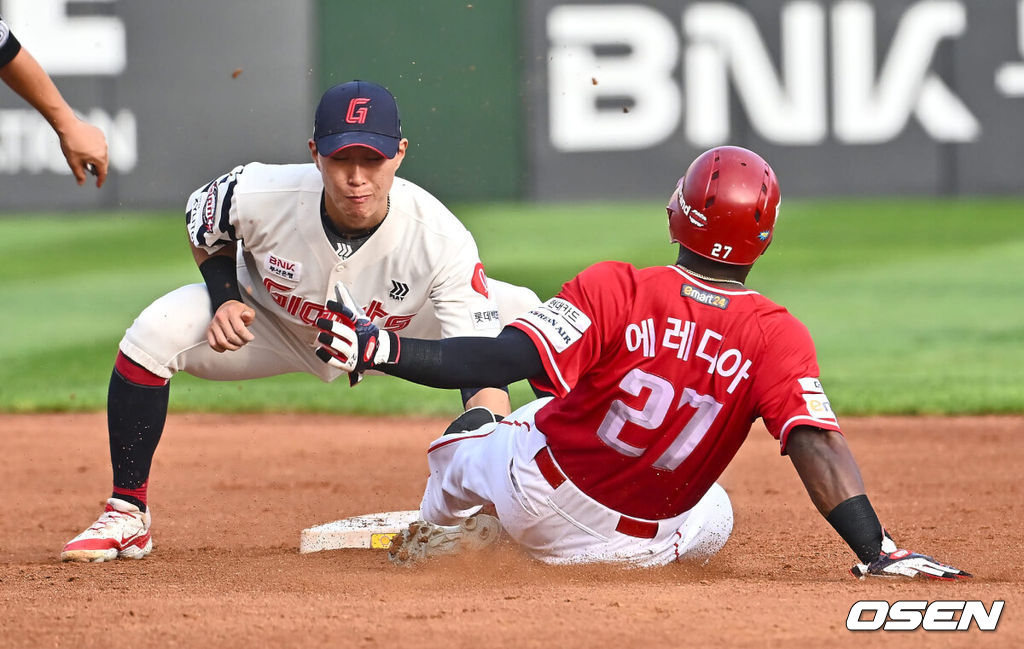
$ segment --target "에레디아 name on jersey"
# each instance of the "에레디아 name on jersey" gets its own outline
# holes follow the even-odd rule
[[[734,377],[727,390],[730,395],[743,380],[749,377],[752,361],[743,357],[742,352],[734,348],[723,350],[723,335],[710,329],[704,329],[701,333],[696,322],[667,317],[664,326],[664,334],[660,340],[661,349],[674,349],[676,357],[683,362],[696,361],[705,361],[708,366],[707,370],[709,374],[717,374],[724,378]],[[653,318],[648,318],[636,323],[630,323],[625,330],[625,343],[628,350],[632,352],[640,350],[645,357],[652,358],[659,352],[659,338],[656,326]]]

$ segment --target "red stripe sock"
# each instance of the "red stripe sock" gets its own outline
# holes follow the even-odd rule
[[[112,491],[112,496],[134,504],[144,511],[147,509],[147,502],[148,479],[141,485],[135,489],[120,487],[114,485]]]
[[[134,384],[146,386],[159,387],[167,384],[170,380],[156,375],[130,359],[119,351],[115,363],[115,368],[120,375],[126,380]]]

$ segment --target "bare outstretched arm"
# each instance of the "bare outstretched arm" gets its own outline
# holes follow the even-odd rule
[[[786,450],[813,502],[821,514],[826,517],[839,504],[852,497],[865,494],[865,487],[858,467],[841,433],[805,426],[797,426],[789,435]]]
[[[96,174],[96,186],[101,188],[108,174],[108,151],[105,136],[100,129],[79,119],[64,99],[49,76],[27,50],[22,48],[7,65],[0,67],[0,78],[13,90],[37,110],[49,123],[59,137],[61,149],[79,185],[85,184],[87,170]]]

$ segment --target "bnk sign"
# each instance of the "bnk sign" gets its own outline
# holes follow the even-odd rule
[[[853,604],[847,619],[847,628],[852,631],[874,631],[878,630],[895,631],[909,631],[921,628],[927,631],[966,631],[970,629],[972,620],[980,631],[995,631],[1004,605],[1004,600],[995,600],[988,611],[982,601],[951,600],[947,601],[896,601],[891,605],[885,600],[865,600]]]
[[[964,36],[968,23],[968,8],[962,0],[924,0],[905,5],[897,16],[877,0],[795,1],[783,3],[775,16],[755,15],[755,7],[720,1],[674,3],[674,9],[655,8],[659,0],[640,3],[602,4],[556,4],[546,13],[549,141],[557,152],[644,150],[669,140],[680,126],[689,144],[702,148],[728,141],[736,134],[730,105],[738,100],[753,131],[766,142],[791,146],[816,145],[831,137],[841,145],[876,145],[896,139],[914,121],[934,143],[969,143],[978,140],[982,127],[973,99],[947,83],[948,61],[939,55]],[[1020,53],[1006,52],[1004,63],[989,71],[994,94],[1009,99],[1024,95],[1024,4],[1020,2],[1018,23],[1009,4],[1004,22],[1016,24]],[[877,28],[881,12],[896,23],[892,31]]]

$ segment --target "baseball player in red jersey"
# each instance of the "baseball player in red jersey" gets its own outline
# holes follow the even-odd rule
[[[421,506],[424,521],[413,524],[393,545],[391,558],[404,562],[485,543],[496,536],[496,522],[479,508],[493,504],[502,528],[532,556],[550,563],[618,561],[657,566],[681,559],[707,559],[724,546],[734,524],[729,498],[716,482],[759,416],[793,463],[816,506],[861,559],[853,574],[924,576],[951,580],[968,574],[926,556],[900,550],[884,532],[866,496],[861,477],[820,381],[814,346],[807,329],[783,308],[744,284],[750,268],[772,241],[780,195],[775,173],[759,155],[738,147],[719,147],[697,157],[680,180],[667,207],[672,240],[682,245],[676,265],[639,269],[617,261],[595,264],[564,285],[558,295],[509,324],[496,339],[456,338],[438,342],[412,340],[379,331],[337,303],[327,305],[342,315],[342,322],[320,320],[321,358],[357,373],[366,367],[356,352],[369,352],[373,365],[390,374],[437,387],[497,384],[524,377],[555,396],[530,403],[495,423],[487,413],[468,411],[455,424],[466,432],[443,436],[429,447],[430,474]]]

